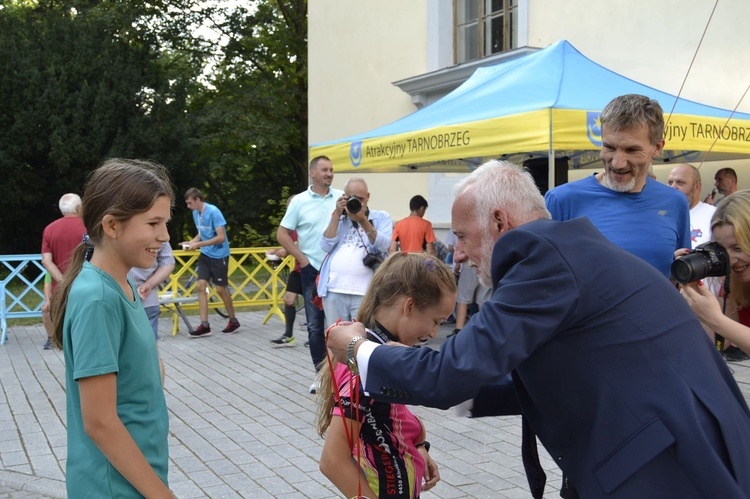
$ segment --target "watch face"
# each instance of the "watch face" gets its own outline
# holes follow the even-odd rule
[[[354,374],[358,374],[358,367],[355,359],[351,358],[347,360],[347,366],[352,373]]]

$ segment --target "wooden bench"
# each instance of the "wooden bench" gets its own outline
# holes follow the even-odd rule
[[[173,327],[172,332],[173,336],[177,334],[178,330],[179,317],[181,317],[187,327],[188,334],[194,331],[192,326],[182,307],[183,304],[194,303],[198,300],[197,296],[179,296],[175,297],[170,291],[159,295],[159,305],[169,310],[172,316]]]

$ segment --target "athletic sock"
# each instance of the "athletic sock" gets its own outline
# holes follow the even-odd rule
[[[284,315],[286,324],[285,327],[285,337],[293,337],[293,326],[295,321],[296,315],[296,309],[294,305],[285,305],[284,311]]]

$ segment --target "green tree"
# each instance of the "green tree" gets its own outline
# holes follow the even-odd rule
[[[87,174],[105,158],[115,156],[146,157],[169,165],[178,164],[189,154],[184,113],[187,91],[184,84],[185,78],[173,79],[160,63],[161,55],[155,46],[156,39],[135,27],[143,12],[123,9],[119,2],[47,2],[34,4],[6,3],[0,11],[0,62],[7,70],[0,72],[0,121],[3,131],[0,137],[0,207],[5,223],[0,224],[0,253],[39,251],[43,226],[59,216],[57,202],[61,194],[71,191],[80,193]]]
[[[224,21],[215,25],[224,40],[213,75],[204,92],[197,96],[191,107],[197,151],[194,170],[202,175],[201,185],[211,202],[220,205],[230,224],[230,236],[235,243],[249,245],[276,245],[273,235],[289,191],[298,192],[307,186],[307,25],[306,20],[307,2],[302,0],[276,0],[265,2],[256,2],[249,7],[240,7],[228,13]]]
[[[0,212],[5,223],[0,224],[0,254],[38,252],[43,226],[58,217],[57,201],[63,192],[81,192],[86,177],[104,158],[116,156],[147,158],[167,165],[172,171],[178,197],[171,229],[176,240],[195,231],[190,217],[180,196],[191,185],[203,189],[209,200],[223,208],[234,245],[270,244],[288,192],[301,190],[306,184],[307,129],[306,0],[259,0],[236,7],[217,0],[157,0],[150,2],[119,0],[0,0],[0,63],[6,70],[0,73],[0,123],[4,132],[0,137]],[[206,36],[198,27],[212,27]]]

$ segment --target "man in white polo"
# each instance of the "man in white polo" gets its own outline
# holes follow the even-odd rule
[[[277,240],[289,254],[293,255],[300,265],[302,286],[307,322],[308,338],[311,357],[317,371],[326,356],[326,349],[324,333],[325,317],[323,310],[312,302],[317,295],[315,282],[326,254],[320,246],[320,239],[328,224],[331,216],[336,207],[336,201],[343,195],[343,191],[331,188],[334,175],[332,163],[328,157],[320,156],[311,159],[309,171],[311,182],[307,190],[295,196],[290,203],[277,231]],[[298,241],[296,246],[292,238],[291,232],[297,230]],[[309,391],[315,392],[314,384]]]

